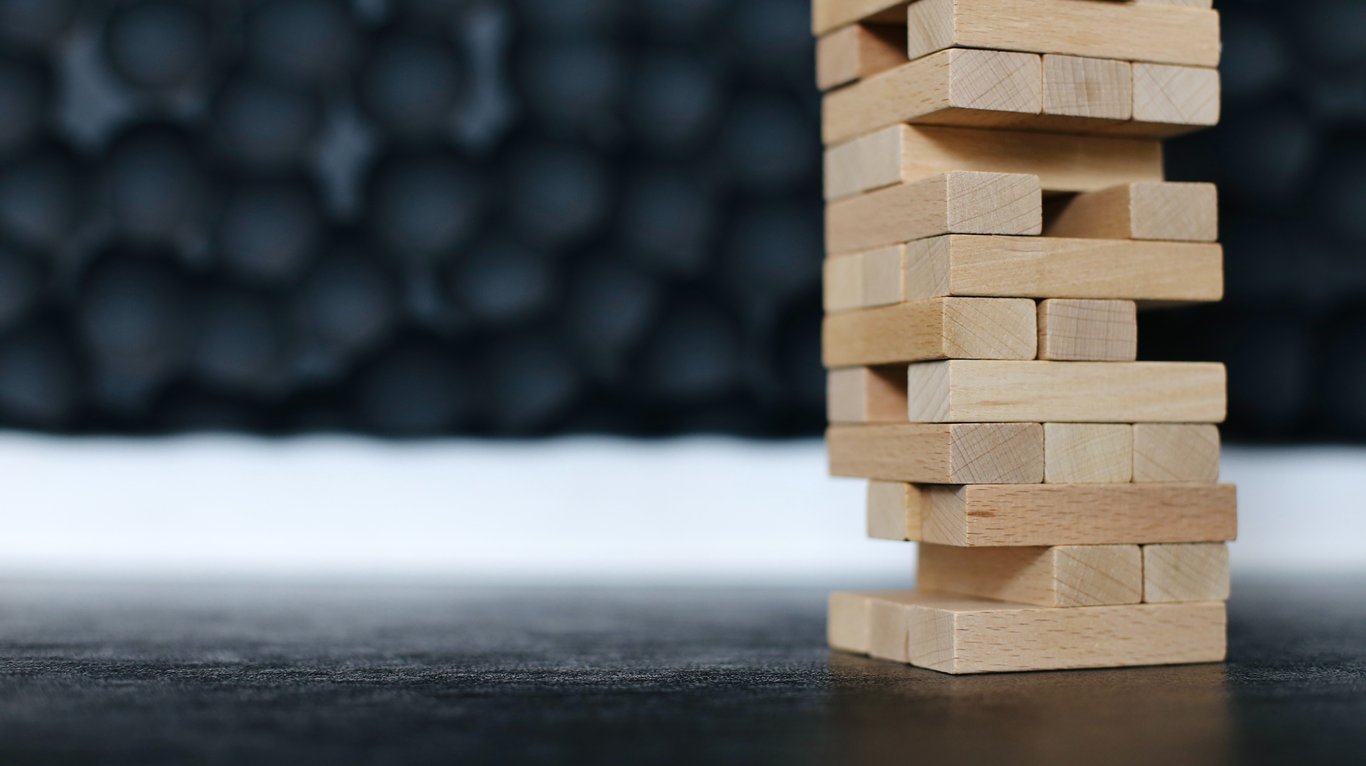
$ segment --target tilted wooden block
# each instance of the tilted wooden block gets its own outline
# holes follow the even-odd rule
[[[1140,603],[1143,599],[1143,559],[1138,545],[1051,546],[1047,547],[972,548],[923,544],[919,549],[917,588],[923,592],[949,593],[1049,607],[1073,607]]]
[[[870,606],[874,593],[846,592],[832,592],[828,600],[827,627],[827,641],[831,648],[852,653],[867,654],[869,650]]]
[[[1199,183],[1140,182],[1094,192],[1082,193],[1049,207],[1044,225],[1046,236],[1114,239],[1214,242],[1218,234],[1217,193],[1214,184]]]
[[[950,47],[1021,51],[1207,67],[1218,66],[1221,46],[1218,14],[1211,10],[1175,7],[1160,7],[1110,2],[1079,2],[1075,0],[918,0],[910,4],[908,17],[909,57],[913,59]]]
[[[1222,543],[1149,545],[1143,547],[1144,602],[1187,602],[1228,600],[1230,592],[1230,571],[1227,545]]]
[[[1044,484],[933,486],[877,481],[868,491],[868,533],[874,538],[973,547],[1132,544],[1230,541],[1237,536],[1236,489],[1233,485],[1205,484]]]
[[[812,33],[818,37],[840,27],[858,22],[904,24],[906,19],[906,7],[910,0],[812,0]]]
[[[855,367],[830,370],[827,380],[827,416],[830,423],[906,422],[906,381],[904,367]]]
[[[824,91],[856,81],[907,62],[904,22],[900,25],[868,24],[855,24],[824,35],[818,41],[816,50],[818,87]]]
[[[1088,299],[1048,299],[1038,303],[1038,358],[1044,360],[1069,361],[1135,361],[1137,354],[1137,306],[1131,301],[1092,300]]]
[[[1192,362],[1074,362],[953,360],[911,364],[908,368],[910,421],[924,423],[976,422],[1201,423],[1222,422],[1226,412],[1226,376],[1223,364]]]
[[[932,484],[991,483],[995,484],[1038,483],[1043,479],[1043,433],[1039,424],[972,423],[964,424],[833,425],[825,432],[831,475]]]
[[[1045,483],[1079,484],[1128,482],[1132,479],[1133,456],[1133,427],[1126,424],[1067,423],[1045,423]]]
[[[1220,464],[1220,436],[1217,426],[1194,424],[1138,424],[1133,427],[1134,453],[1133,482],[1214,482],[1218,480]]]
[[[1025,360],[1035,358],[1037,345],[1036,312],[1033,302],[1027,299],[938,298],[884,307],[829,315],[823,321],[822,333],[823,359],[826,367],[840,367],[887,364],[930,359],[984,358]]]
[[[1218,69],[1138,63],[1133,65],[1133,119],[1152,126],[1149,130],[1155,134],[1169,135],[1197,128],[1216,125],[1220,119],[1221,83]]]
[[[904,269],[903,300],[941,296],[1001,296],[1043,298],[1127,299],[1153,303],[1209,302],[1223,298],[1223,248],[1215,244],[1023,237],[955,235],[914,242],[907,246]]]
[[[896,124],[832,147],[825,153],[825,197],[829,201],[955,170],[1030,174],[1038,176],[1043,192],[1071,192],[1094,191],[1136,181],[1161,181],[1164,175],[1161,141],[1100,136],[1063,135],[1025,131]]]
[[[827,259],[824,264],[824,311],[831,313],[900,303],[903,299],[903,263],[906,245],[893,245],[883,248]]]
[[[1042,228],[1042,196],[1038,178],[1030,175],[956,171],[830,203],[826,209],[826,246],[830,254],[848,253],[952,233],[1005,234],[1028,235],[1039,234]]]
[[[1134,107],[1133,67],[1128,61],[1050,54],[1043,56],[1043,114],[1113,120],[1128,120],[1133,117]]]

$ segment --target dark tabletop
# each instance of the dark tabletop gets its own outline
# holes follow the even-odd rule
[[[1230,662],[1224,665],[957,677],[830,653],[823,646],[823,591],[788,589],[513,590],[492,588],[70,585],[10,583],[0,587],[0,762],[427,763],[687,762],[692,763],[1141,763],[1147,766],[1221,762],[1362,762],[1366,755],[1366,579],[1245,579],[1237,581],[1231,607]]]

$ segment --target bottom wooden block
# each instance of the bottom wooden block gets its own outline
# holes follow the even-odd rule
[[[910,591],[832,593],[828,627],[831,647],[954,674],[1094,668],[1220,662],[1226,655],[1226,610],[1223,602],[1052,608]]]

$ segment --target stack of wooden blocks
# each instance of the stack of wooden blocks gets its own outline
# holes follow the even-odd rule
[[[1209,184],[1164,182],[1161,138],[1215,124],[1219,114],[1219,17],[1206,0],[813,0],[827,167],[824,361],[829,370],[829,460],[833,475],[866,478],[869,536],[921,543],[916,591],[835,593],[829,606],[829,642],[835,648],[952,673],[1100,667],[1219,661],[1226,655],[1227,542],[1236,536],[1236,489],[1219,483],[1219,434],[1226,407],[1225,370],[1219,363],[1137,362],[1137,309],[1220,300],[1223,290],[1215,189]]]

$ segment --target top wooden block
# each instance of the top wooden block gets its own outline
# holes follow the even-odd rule
[[[858,22],[905,23],[908,0],[812,0],[812,31],[814,35],[819,36],[843,26]]]

